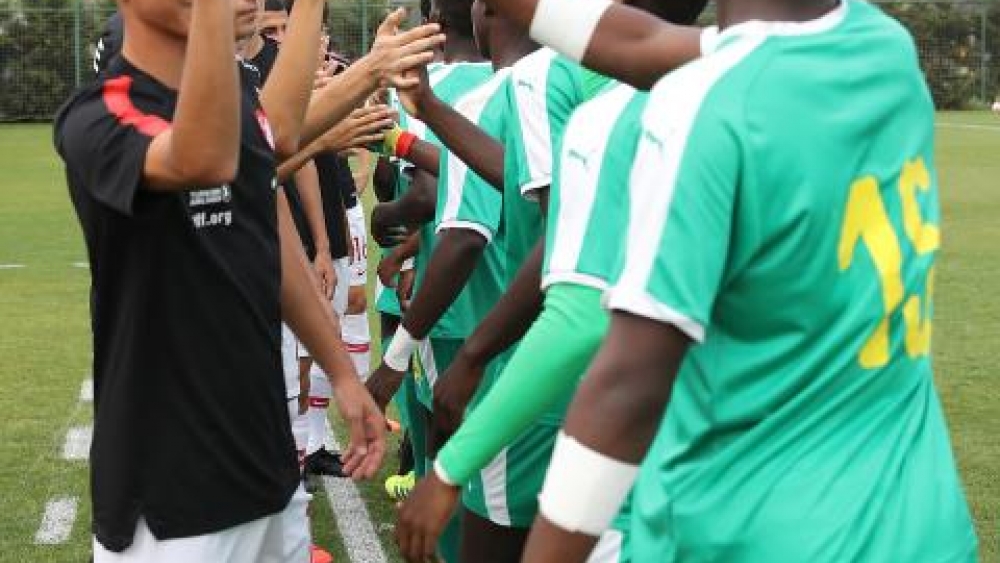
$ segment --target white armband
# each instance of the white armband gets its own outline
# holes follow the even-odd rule
[[[540,43],[548,46],[578,62],[582,60],[593,35],[603,14],[612,3],[610,0],[539,0],[530,27],[530,36]]]
[[[403,261],[401,267],[401,271],[409,271],[414,269],[415,265],[415,260],[411,257]]]
[[[575,439],[560,431],[555,446],[544,484],[539,497],[539,510],[543,516],[557,526],[571,532],[599,536],[608,529],[632,487],[638,473],[639,467],[610,458],[588,448]]]
[[[383,362],[395,371],[400,372],[406,371],[409,367],[410,359],[416,347],[417,342],[404,327],[400,325],[394,335],[390,344],[383,357]]]

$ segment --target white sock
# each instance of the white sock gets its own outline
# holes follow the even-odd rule
[[[310,372],[310,388],[309,409],[307,415],[309,423],[307,454],[311,454],[320,449],[327,446],[328,441],[327,424],[327,412],[332,394],[332,389],[327,377],[318,366],[314,365]]]
[[[342,336],[357,372],[362,381],[367,380],[371,369],[371,340],[369,322],[367,313],[344,315],[341,320]]]

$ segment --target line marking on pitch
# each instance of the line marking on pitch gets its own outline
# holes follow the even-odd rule
[[[85,402],[92,402],[94,398],[93,378],[86,378],[81,385],[80,394],[80,401]]]
[[[53,545],[65,543],[70,536],[77,513],[78,499],[74,497],[60,497],[47,501],[40,526],[35,535],[35,543],[42,545]]]
[[[69,460],[84,460],[88,459],[92,436],[92,426],[88,425],[86,426],[77,426],[70,428],[67,432],[63,448],[63,458]]]
[[[5,270],[22,269],[26,267],[25,265],[21,264],[0,264],[0,270]]]
[[[936,126],[946,128],[963,129],[980,130],[989,131],[1000,132],[1000,125],[969,124],[946,122],[939,122]]]
[[[78,268],[85,269],[89,268],[89,263],[87,262],[73,262],[72,265],[73,267]]]
[[[353,563],[386,563],[387,559],[370,516],[357,488],[351,480],[342,478],[323,477],[324,487],[349,559]],[[327,431],[331,439],[331,445],[336,451],[341,449],[335,434],[327,420]]]

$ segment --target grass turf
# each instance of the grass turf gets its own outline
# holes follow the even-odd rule
[[[9,125],[0,128],[0,264],[22,264],[25,268],[0,270],[0,414],[0,562],[52,561],[86,562],[90,544],[86,465],[61,459],[62,442],[69,427],[90,421],[90,405],[79,403],[80,384],[89,372],[90,350],[87,301],[88,271],[73,265],[86,259],[78,226],[67,196],[61,169],[50,145],[51,129],[46,125]],[[1000,441],[1000,422],[996,405],[1000,403],[1000,360],[990,349],[1000,338],[1000,299],[989,295],[1000,275],[1000,186],[1000,119],[988,113],[940,114],[937,162],[940,172],[945,238],[936,293],[935,356],[937,376],[969,500],[977,523],[983,562],[1000,560]],[[46,501],[55,496],[80,496],[80,510],[68,541],[53,547],[33,544]],[[391,541],[392,505],[384,495],[380,478],[359,487],[390,561],[399,561]],[[313,509],[318,543],[330,547],[340,562],[347,562],[326,498],[320,495]],[[388,459],[386,473],[396,466],[393,458]]]

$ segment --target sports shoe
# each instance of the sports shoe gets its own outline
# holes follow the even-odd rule
[[[387,478],[384,484],[386,492],[391,499],[397,502],[404,500],[410,493],[415,486],[416,479],[413,470],[405,475],[394,475]]]
[[[334,559],[330,553],[312,543],[310,547],[311,559],[311,563],[332,563]]]
[[[324,475],[336,477],[348,477],[343,471],[343,463],[339,454],[328,451],[324,448],[321,448],[305,457],[304,472],[308,475]]]

